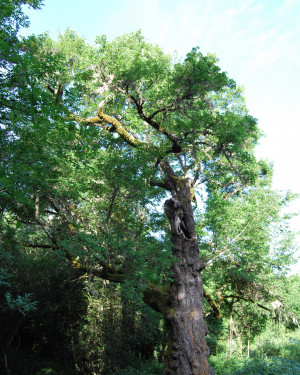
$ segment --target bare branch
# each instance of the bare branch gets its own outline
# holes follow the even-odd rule
[[[207,262],[211,262],[215,259],[226,253],[232,249],[229,248],[231,244],[235,242],[245,231],[250,224],[259,216],[257,214],[252,220],[247,223],[244,227],[230,242],[226,247],[225,250],[224,250],[212,258],[208,259],[207,260],[206,258]]]

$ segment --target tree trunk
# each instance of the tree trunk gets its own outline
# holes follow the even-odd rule
[[[203,287],[200,272],[205,267],[205,263],[199,260],[199,250],[195,230],[194,216],[191,201],[191,194],[192,182],[189,178],[179,179],[173,179],[167,182],[174,187],[171,190],[173,198],[165,201],[165,211],[171,226],[171,238],[173,255],[178,259],[171,268],[173,281],[170,287],[170,297],[165,314],[166,323],[169,334],[169,343],[165,355],[165,375],[207,375],[213,373],[208,363],[207,358],[209,354],[209,350],[204,337],[207,333],[207,327],[203,319]]]
[[[229,353],[230,358],[232,356],[232,352],[233,336],[233,322],[232,313],[231,311],[230,318],[230,327],[229,342],[229,349],[230,347]]]
[[[7,357],[5,352],[3,351],[5,350],[0,349],[0,374],[3,375],[9,375],[10,373],[9,369],[8,368],[7,361]]]

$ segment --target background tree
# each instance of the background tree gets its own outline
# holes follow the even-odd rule
[[[26,4],[35,9],[39,8],[41,4],[40,0],[23,0],[8,1],[2,0],[0,8],[0,99],[1,103],[0,120],[0,190],[1,194],[6,189],[5,182],[6,173],[3,169],[4,164],[6,164],[9,151],[8,145],[11,141],[12,135],[8,128],[11,123],[11,116],[13,111],[15,115],[20,113],[19,101],[16,99],[17,95],[17,89],[15,83],[16,78],[12,72],[14,68],[21,60],[21,56],[20,49],[21,43],[17,35],[20,28],[28,26],[28,19],[22,11],[22,5]],[[12,295],[13,288],[12,283],[11,276],[6,267],[13,258],[14,247],[15,243],[14,238],[15,227],[7,225],[10,221],[11,217],[8,213],[3,219],[1,215],[0,222],[1,230],[2,234],[0,238],[1,244],[6,250],[0,254],[1,263],[0,276],[0,285],[3,289],[3,293],[0,297],[2,309],[12,316],[0,339],[0,371],[5,374],[8,371],[5,351],[17,333],[28,313],[34,309],[36,305],[29,294],[25,292],[23,295]],[[5,204],[0,206],[2,215]],[[7,248],[6,246],[9,241],[11,241]]]
[[[207,249],[208,264],[204,276],[205,293],[208,301],[206,311],[210,311],[208,318],[210,330],[210,336],[209,340],[214,353],[223,349],[229,356],[236,353],[250,355],[250,344],[256,336],[262,332],[275,314],[274,307],[281,299],[282,294],[279,286],[292,259],[292,254],[295,250],[294,241],[294,234],[289,231],[287,223],[289,216],[281,213],[286,206],[293,198],[293,194],[289,193],[284,194],[274,192],[264,182],[263,186],[257,185],[234,197],[223,199],[218,189],[208,198],[205,215],[198,222],[198,228],[202,244],[201,248]],[[215,317],[221,319],[216,325]],[[237,346],[233,347],[234,341],[238,342]]]

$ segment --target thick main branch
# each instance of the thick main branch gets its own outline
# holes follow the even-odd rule
[[[86,119],[72,114],[71,118],[75,119],[80,125],[93,126],[100,126],[108,131],[114,131],[118,133],[126,143],[134,147],[142,144],[142,142],[136,139],[127,131],[122,123],[115,118],[105,114],[101,111],[103,110],[99,108],[98,115]],[[106,124],[112,125],[108,127]]]

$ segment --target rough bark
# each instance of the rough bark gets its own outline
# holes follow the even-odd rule
[[[171,176],[171,170],[169,165],[164,165],[163,169],[168,178],[168,183],[173,197],[165,202],[165,211],[171,226],[171,237],[173,253],[178,260],[172,266],[173,281],[170,287],[170,296],[166,310],[164,312],[166,323],[169,334],[169,343],[165,355],[165,375],[208,375],[213,373],[208,363],[207,358],[209,354],[209,350],[204,337],[207,333],[207,327],[203,319],[203,287],[200,272],[205,267],[205,263],[199,260],[199,251],[198,244],[195,232],[195,226],[190,196],[192,185],[192,181],[188,178],[181,179]]]

